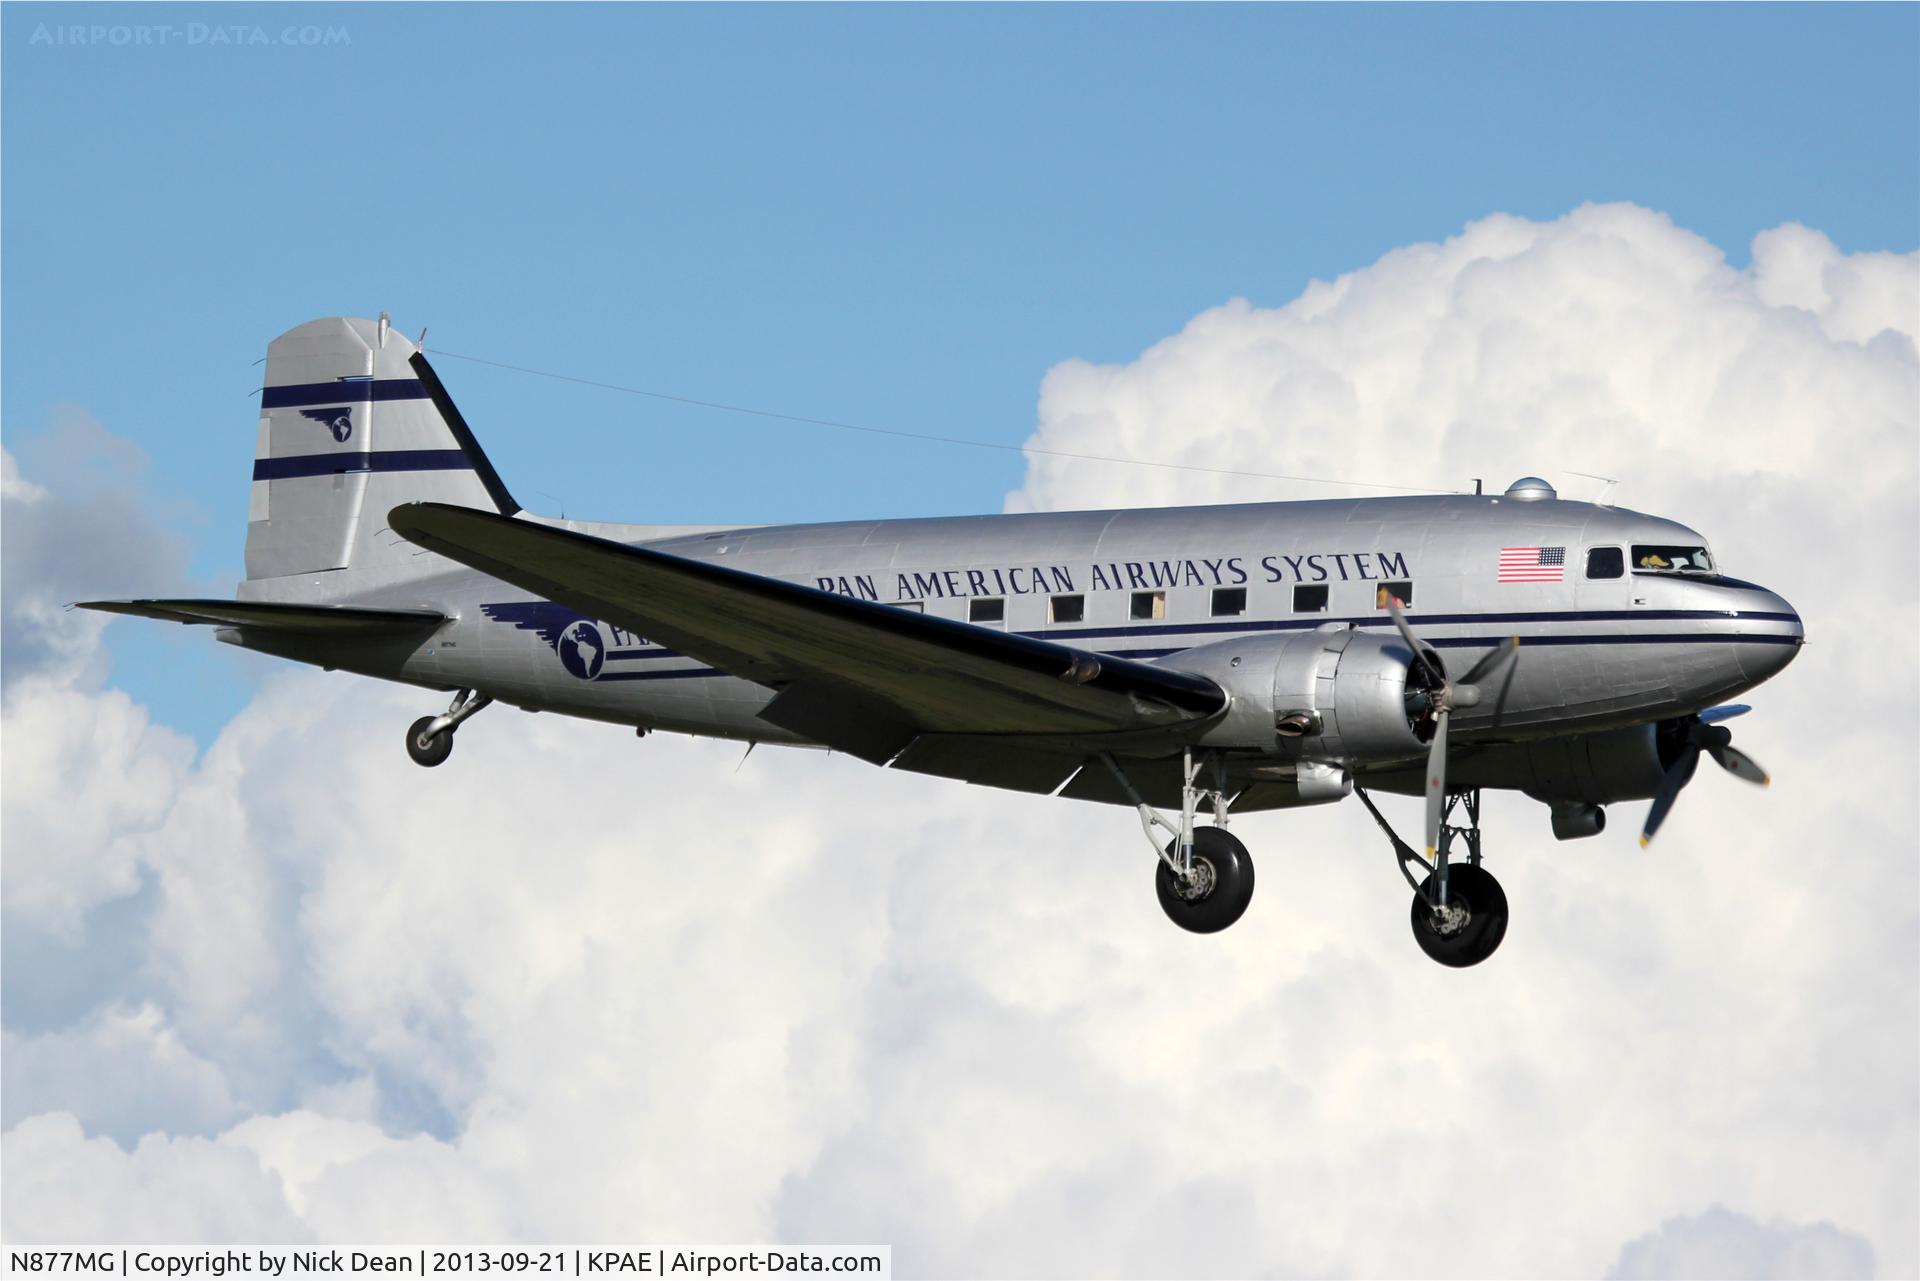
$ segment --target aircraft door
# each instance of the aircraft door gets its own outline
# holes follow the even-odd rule
[[[1636,592],[1636,584],[1626,565],[1627,548],[1624,544],[1601,543],[1582,546],[1572,571],[1576,584],[1577,608],[1584,610],[1617,610],[1645,604],[1645,600],[1634,600],[1636,595],[1644,596],[1644,592]]]

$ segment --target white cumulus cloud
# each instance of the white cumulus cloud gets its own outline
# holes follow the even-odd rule
[[[45,1112],[74,1112],[90,1133],[103,1134],[128,1147],[148,1132],[163,1131],[172,1134],[212,1134],[242,1118],[219,1067],[186,1049],[157,1006],[150,1004],[100,1010],[78,1027],[36,1035],[0,1034],[0,1100],[6,1123]]]
[[[5,1235],[9,1243],[40,1242],[106,1243],[295,1242],[312,1239],[312,1231],[290,1210],[278,1179],[247,1149],[209,1139],[148,1135],[127,1152],[105,1137],[88,1138],[72,1115],[54,1112],[26,1119],[7,1131],[0,1149],[0,1174],[4,1175]]]
[[[1669,1220],[1658,1231],[1628,1242],[1606,1276],[1617,1281],[1663,1278],[1700,1281],[1803,1281],[1873,1277],[1875,1253],[1865,1239],[1827,1223],[1800,1225],[1777,1220],[1762,1223],[1719,1206],[1699,1215]]]

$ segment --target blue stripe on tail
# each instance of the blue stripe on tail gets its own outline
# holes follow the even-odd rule
[[[261,459],[255,461],[253,480],[276,480],[359,472],[389,472],[471,470],[473,466],[463,450],[400,450],[361,452],[342,452]]]

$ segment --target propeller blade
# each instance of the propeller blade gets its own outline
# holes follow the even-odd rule
[[[1445,783],[1449,714],[1448,708],[1443,702],[1437,711],[1435,731],[1431,743],[1427,767],[1425,840],[1428,862],[1434,863],[1439,842],[1440,829],[1446,789]]]
[[[1752,710],[1749,705],[1735,704],[1731,705],[1722,705],[1707,709],[1699,714],[1697,719],[1706,724],[1712,724],[1744,715]]]
[[[1660,791],[1656,796],[1646,819],[1640,839],[1640,847],[1646,847],[1665,820],[1679,793],[1691,779],[1697,767],[1700,748],[1689,743],[1666,773]]]
[[[1503,676],[1516,660],[1520,640],[1519,636],[1513,636],[1478,661],[1461,679],[1459,683],[1469,685],[1481,684],[1499,676]]]
[[[1437,683],[1444,678],[1444,670],[1433,647],[1419,637],[1411,627],[1398,600],[1389,595],[1388,608],[1391,619],[1418,660],[1425,664]]]
[[[1709,753],[1721,767],[1741,779],[1765,787],[1770,784],[1770,776],[1749,756],[1729,744],[1707,748]]]

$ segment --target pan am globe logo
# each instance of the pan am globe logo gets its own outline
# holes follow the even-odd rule
[[[337,442],[345,443],[352,435],[351,406],[320,409],[304,409],[300,411],[302,416],[327,426]]]
[[[593,680],[599,675],[605,660],[606,644],[598,628],[586,621],[579,621],[566,628],[557,641],[556,649],[562,664],[570,674],[583,680]]]
[[[643,637],[610,623],[591,619],[569,607],[542,600],[484,603],[480,607],[485,618],[533,633],[549,648],[567,673],[578,680],[599,682],[642,679],[632,668],[605,670],[609,665],[640,658],[673,656],[673,651],[653,646]]]

